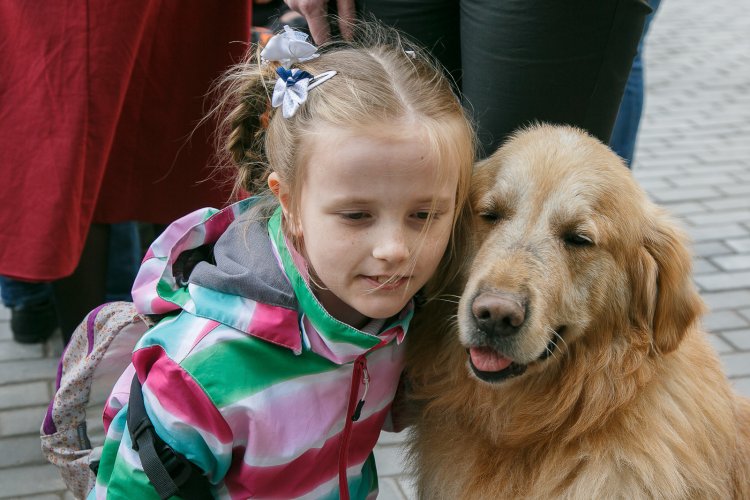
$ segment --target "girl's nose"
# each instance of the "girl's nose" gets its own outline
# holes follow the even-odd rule
[[[381,236],[375,244],[372,254],[377,259],[384,260],[388,262],[400,262],[408,259],[410,252],[409,247],[405,238],[402,230],[391,230]]]

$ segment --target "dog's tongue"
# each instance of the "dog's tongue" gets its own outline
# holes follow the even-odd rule
[[[469,349],[471,360],[475,368],[481,371],[490,372],[495,372],[503,370],[509,366],[512,362],[511,359],[503,356],[491,349],[486,347],[473,347]]]

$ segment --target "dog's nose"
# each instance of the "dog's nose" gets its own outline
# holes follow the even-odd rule
[[[479,328],[486,333],[492,335],[509,336],[518,332],[525,320],[526,308],[521,298],[514,294],[498,292],[486,292],[476,296],[472,304],[472,312]]]

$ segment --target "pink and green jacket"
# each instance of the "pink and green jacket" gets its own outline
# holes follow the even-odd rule
[[[246,213],[256,201],[248,199],[221,210],[201,209],[175,222],[154,242],[146,256],[132,291],[139,313],[168,315],[143,337],[133,353],[133,366],[142,384],[146,409],[160,438],[207,473],[217,498],[368,498],[377,495],[377,474],[372,452],[389,412],[403,366],[402,341],[413,313],[412,303],[373,334],[357,330],[331,317],[317,301],[282,234],[279,209],[267,222],[251,222]],[[127,397],[132,371],[125,373],[111,395],[104,414],[106,437],[95,486],[88,498],[157,498],[132,447],[126,424]]]

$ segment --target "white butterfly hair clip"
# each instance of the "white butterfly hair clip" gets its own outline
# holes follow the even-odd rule
[[[306,101],[309,90],[326,81],[336,75],[336,71],[327,71],[315,76],[305,71],[296,68],[290,69],[292,64],[318,58],[317,47],[305,41],[309,36],[285,26],[283,32],[273,36],[261,52],[262,60],[268,62],[272,61],[282,63],[276,70],[279,77],[274,87],[271,104],[274,108],[281,106],[283,118],[290,118],[295,114],[301,104]]]

